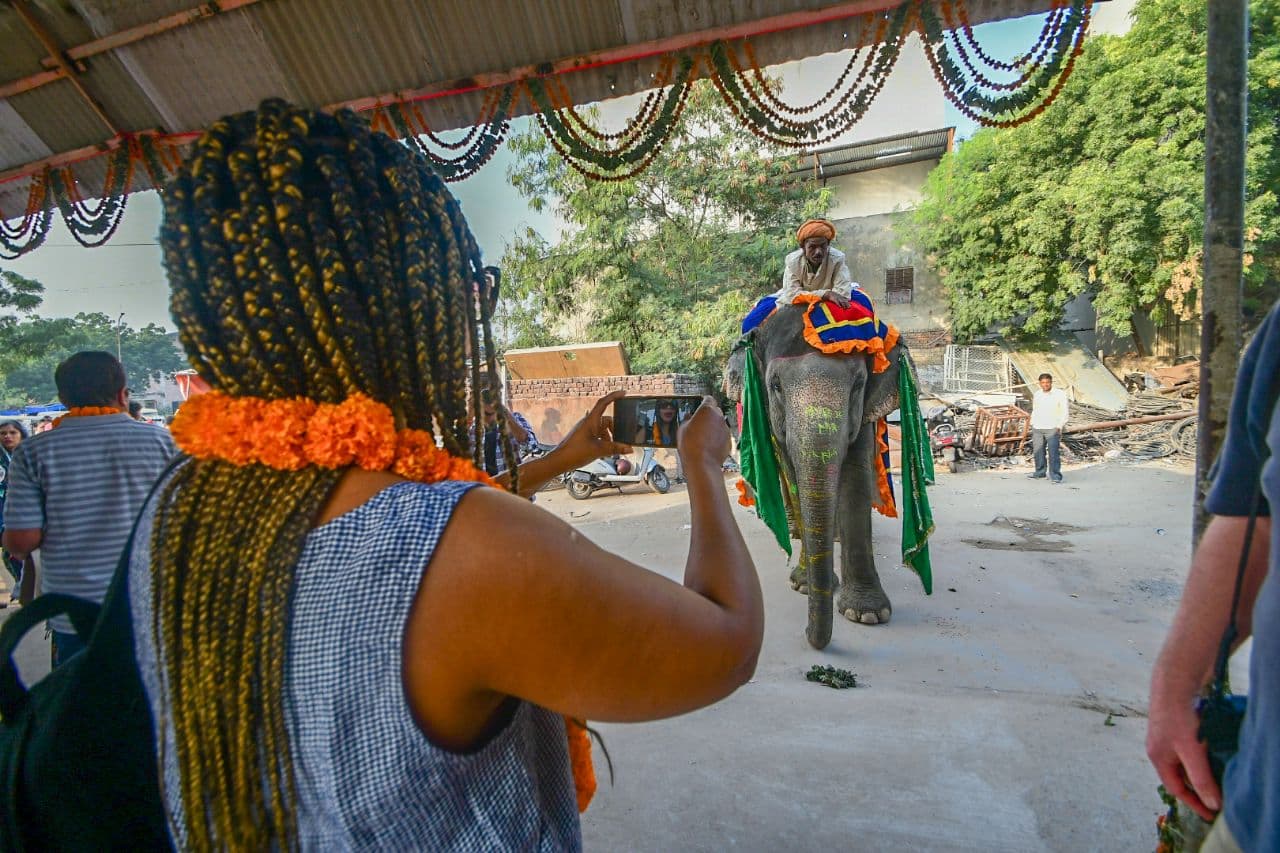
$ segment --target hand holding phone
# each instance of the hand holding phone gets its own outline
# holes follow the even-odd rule
[[[627,441],[636,446],[674,448],[678,446],[681,425],[690,420],[703,402],[702,396],[674,395],[658,397],[624,397],[614,402],[614,433],[621,441]]]
[[[712,397],[707,396],[680,428],[680,456],[687,469],[695,467],[699,461],[709,464],[718,470],[732,450],[731,438],[726,418]]]

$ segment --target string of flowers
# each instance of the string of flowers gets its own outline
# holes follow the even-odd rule
[[[715,71],[713,82],[722,98],[741,123],[758,138],[776,145],[793,148],[809,148],[829,143],[845,133],[864,116],[890,76],[905,42],[913,15],[913,2],[899,5],[888,20],[881,19],[876,42],[866,56],[863,71],[849,88],[826,113],[803,121],[790,118],[771,108],[760,93],[751,85],[751,76],[746,74],[732,45],[718,43],[711,46],[710,55]],[[795,113],[799,108],[791,107],[786,111]]]
[[[866,26],[857,26],[858,36],[849,59],[841,73],[823,96],[811,104],[796,106],[785,103],[774,92],[775,85],[768,81],[756,57],[753,45],[749,40],[743,42],[742,46],[751,71],[751,84],[772,107],[782,112],[794,115],[802,115],[815,111],[823,106],[842,88],[859,59],[859,53],[868,46],[866,38],[867,30]],[[854,81],[855,86],[865,77],[874,56],[874,52],[869,52],[863,61],[862,69]],[[879,17],[879,29],[871,42],[872,47],[883,41],[886,19]]]
[[[593,144],[577,132],[576,124],[582,124],[580,116],[575,124],[572,116],[562,115],[544,80],[536,78],[527,81],[526,88],[536,109],[535,116],[540,127],[557,152],[574,168],[588,177],[598,180],[617,181],[632,178],[646,168],[669,138],[685,106],[698,60],[694,56],[684,55],[680,59],[673,81],[661,97],[661,104],[648,122],[641,121],[645,109],[628,123],[630,130],[613,136],[620,141],[616,145]]]
[[[1017,58],[1014,63],[1001,63],[997,70],[1010,71],[1022,70],[1017,78],[1006,82],[998,82],[986,76],[985,72],[978,69],[970,54],[971,45],[966,48],[966,40],[959,35],[957,20],[961,3],[954,7],[950,4],[944,4],[942,8],[947,28],[947,43],[955,52],[964,67],[979,85],[998,91],[1013,91],[1025,85],[1045,64],[1046,58],[1055,44],[1066,16],[1066,7],[1055,8],[1048,15],[1039,40],[1031,52]],[[980,61],[990,64],[984,52],[974,51]],[[1012,68],[1003,67],[1012,64]]]
[[[51,225],[51,210],[45,203],[48,188],[47,173],[42,173],[33,178],[28,191],[28,203],[23,217],[17,227],[10,227],[0,215],[0,259],[14,259],[42,245]]]
[[[957,0],[952,6],[954,19],[960,30],[967,45],[981,61],[993,69],[1010,72],[1018,70],[1031,60],[1033,55],[1041,54],[1044,46],[1053,41],[1053,34],[1061,24],[1063,10],[1066,4],[1063,0],[1054,0],[1054,7],[1047,16],[1038,39],[1027,52],[1007,61],[1001,61],[987,54],[972,29],[965,0]],[[951,22],[952,18],[948,17],[949,26],[954,26]]]
[[[948,100],[967,117],[987,126],[1012,127],[1035,118],[1055,100],[1072,71],[1076,59],[1082,51],[1092,8],[1092,0],[1072,0],[1064,12],[1064,18],[1055,35],[1052,57],[1037,69],[1026,84],[1007,94],[987,94],[978,82],[969,78],[951,57],[943,32],[943,24],[930,3],[920,2],[921,34],[927,59]],[[943,17],[956,19],[947,0],[943,0]]]
[[[481,118],[463,140],[443,146],[455,150],[468,146],[461,154],[451,157],[437,153],[422,139],[424,135],[436,143],[441,140],[431,129],[419,109],[407,110],[402,103],[379,114],[390,123],[393,135],[409,144],[428,159],[446,181],[456,182],[468,178],[489,162],[505,140],[510,127],[510,116],[516,96],[517,87],[508,85],[502,88],[482,106]]]
[[[55,428],[67,419],[72,418],[92,417],[123,414],[124,410],[118,407],[70,407],[66,413],[53,420],[51,426]]]
[[[859,34],[847,63],[821,98],[806,104],[788,104],[762,70],[750,40],[714,43],[700,50],[667,58],[636,112],[619,131],[605,131],[574,106],[576,102],[561,76],[535,76],[488,91],[469,130],[461,138],[444,139],[432,128],[417,103],[381,105],[370,118],[374,126],[401,139],[428,159],[446,181],[463,181],[488,163],[508,136],[511,116],[525,103],[554,150],[573,168],[591,180],[627,181],[647,169],[671,137],[687,103],[693,80],[704,70],[726,105],[744,128],[766,143],[799,150],[825,145],[845,134],[863,118],[882,90],[911,32],[919,33],[931,69],[947,98],[960,112],[983,126],[1010,127],[1032,120],[1056,98],[1071,73],[1087,32],[1093,0],[1054,0],[1034,45],[1009,61],[992,57],[981,45],[971,25],[966,0],[906,0],[890,10],[863,14],[846,23]],[[176,145],[146,134],[125,138],[110,152],[102,201],[94,207],[85,202],[71,170],[47,168],[31,178],[25,214],[12,226],[0,216],[0,259],[14,259],[44,244],[56,209],[76,240],[86,246],[102,245],[118,228],[139,162],[151,186],[160,186],[181,160]],[[1014,75],[1005,81],[994,78],[992,71]]]
[[[620,131],[610,133],[599,129],[591,121],[576,110],[574,100],[562,78],[552,78],[549,93],[552,103],[560,114],[569,120],[568,124],[574,128],[601,142],[612,143],[614,148],[627,148],[638,143],[642,135],[646,133],[659,113],[663,100],[663,90],[669,85],[675,65],[674,57],[668,56],[661,70],[655,74],[655,89],[645,97],[639,110],[626,123]]]
[[[92,204],[83,197],[80,183],[71,167],[46,168],[32,178],[28,191],[27,205],[23,217],[12,227],[0,216],[0,259],[9,260],[22,256],[43,244],[53,224],[55,211],[60,216],[74,239],[83,246],[90,248],[102,245],[113,236],[120,225],[136,174],[136,164],[141,161],[154,187],[178,166],[179,159],[172,146],[161,145],[149,136],[128,136],[104,156],[108,158],[99,202]]]

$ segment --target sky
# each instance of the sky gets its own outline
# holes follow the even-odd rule
[[[111,241],[94,250],[78,246],[59,221],[42,247],[18,260],[0,262],[0,266],[44,283],[45,295],[40,314],[51,317],[70,316],[80,312],[102,312],[113,318],[123,313],[128,324],[137,327],[152,323],[173,329],[168,309],[168,290],[156,241],[161,209],[158,195],[145,191],[131,196],[118,232]],[[971,135],[977,126],[957,112],[945,99],[926,62],[914,35],[886,85],[863,120],[841,142],[955,125],[959,139]],[[497,263],[516,233],[529,225],[553,240],[559,233],[558,223],[550,213],[535,213],[507,182],[506,173],[513,159],[505,147],[477,175],[452,186],[488,263]],[[797,102],[827,89],[846,59],[844,55],[832,54],[778,66],[784,97]],[[1024,51],[1040,33],[1043,16],[980,25],[974,30],[987,52],[997,57],[1012,57]],[[1136,0],[1112,0],[1094,5],[1092,33],[1124,33]],[[622,122],[637,98],[633,97],[607,103],[601,110],[604,123]],[[513,121],[512,136],[528,128],[528,119]]]

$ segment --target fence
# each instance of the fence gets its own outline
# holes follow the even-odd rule
[[[944,391],[954,393],[976,393],[1006,391],[1014,384],[1008,355],[1000,347],[988,346],[964,346],[951,344],[947,346],[944,358]]]

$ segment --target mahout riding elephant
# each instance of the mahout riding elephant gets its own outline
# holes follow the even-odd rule
[[[802,544],[799,562],[791,574],[792,587],[809,595],[807,639],[818,650],[829,644],[832,628],[833,563],[835,539],[841,540],[841,578],[836,608],[850,621],[870,625],[888,623],[893,609],[875,567],[870,514],[878,494],[875,456],[878,452],[875,423],[898,407],[900,358],[907,348],[900,342],[885,354],[890,365],[881,373],[873,372],[871,354],[826,354],[810,346],[802,334],[804,306],[785,305],[752,332],[755,363],[767,394],[769,419],[793,527]],[[736,399],[741,395],[745,350],[737,349],[725,369],[725,390]]]

